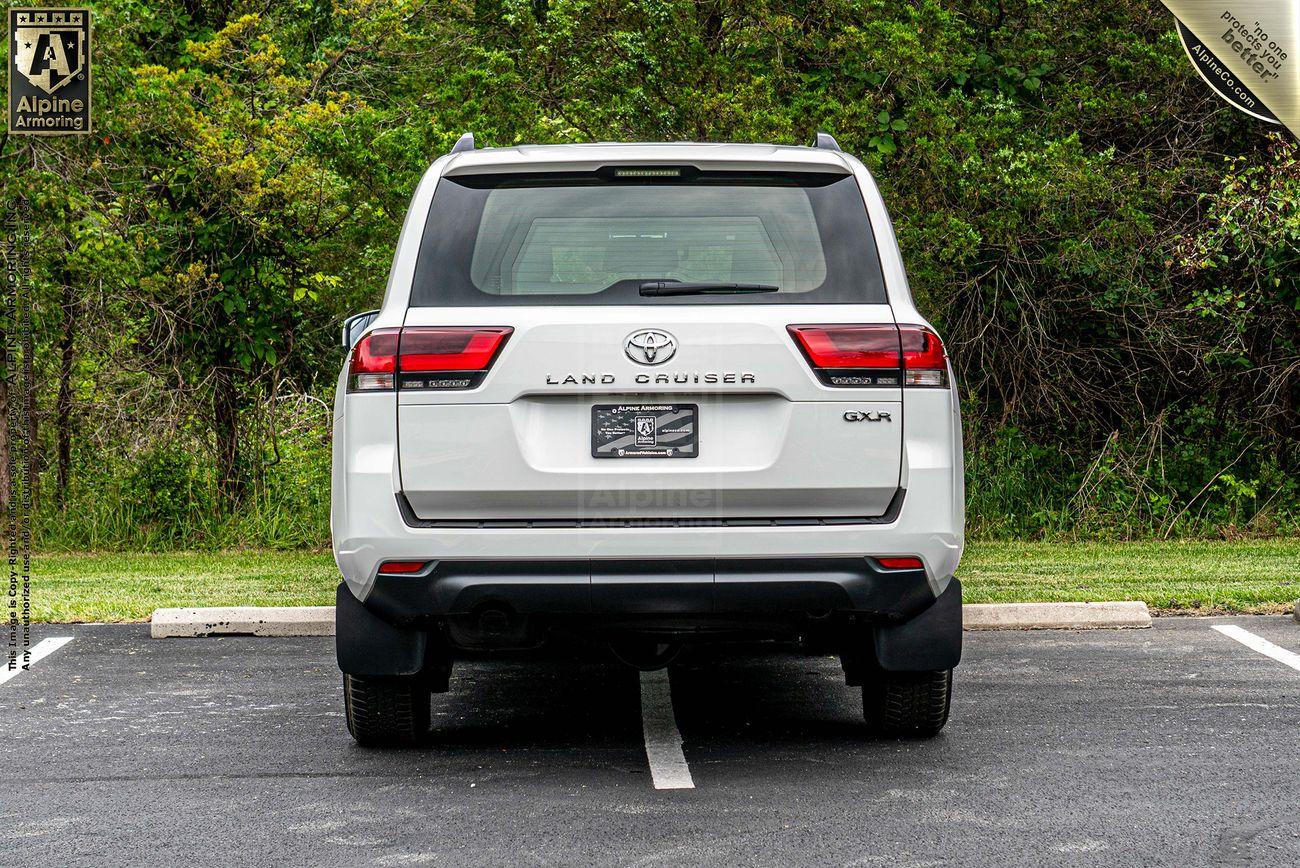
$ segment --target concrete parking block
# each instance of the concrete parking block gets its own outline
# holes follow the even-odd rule
[[[284,607],[250,607],[171,608],[155,610],[151,619],[152,638],[195,637],[229,635],[245,635],[275,637],[334,636],[334,606]],[[1146,628],[1151,626],[1151,616],[1145,603],[1138,601],[1123,602],[1098,602],[966,604],[963,608],[964,627],[969,630],[1010,629]]]
[[[243,607],[168,608],[154,610],[151,619],[151,637],[156,638],[195,637],[229,635],[242,635],[279,637],[333,636],[335,624],[334,606],[272,607],[247,606]]]
[[[1000,629],[1077,629],[1100,628],[1148,628],[1153,622],[1147,605],[1142,601],[1115,602],[1010,603],[992,604],[968,604],[963,607],[963,621],[966,630]]]

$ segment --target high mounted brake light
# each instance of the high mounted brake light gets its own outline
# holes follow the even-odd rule
[[[392,390],[395,386],[402,389],[457,390],[475,388],[480,384],[513,330],[509,327],[409,327],[400,329],[378,329],[364,336],[353,350],[349,371],[349,391]]]
[[[818,377],[825,385],[837,387],[895,387],[899,386],[942,387],[947,385],[946,356],[940,338],[927,328],[913,325],[829,325],[788,326],[788,330]]]

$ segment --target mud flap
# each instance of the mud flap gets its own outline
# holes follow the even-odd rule
[[[930,607],[905,623],[880,627],[873,632],[876,662],[884,671],[905,672],[940,671],[954,668],[960,662],[962,643],[962,594],[960,581],[953,577],[948,586]]]
[[[878,626],[871,630],[869,643],[865,634],[859,642],[852,643],[840,654],[847,685],[860,686],[870,680],[873,672],[926,672],[941,671],[954,668],[960,662],[962,642],[962,595],[960,582],[954,577],[933,604],[911,619],[900,624]]]
[[[350,592],[345,583],[340,583],[336,593],[336,654],[339,667],[345,674],[374,677],[396,677],[417,676],[426,681],[433,692],[446,692],[452,663],[441,638],[422,630],[395,626],[371,612]]]

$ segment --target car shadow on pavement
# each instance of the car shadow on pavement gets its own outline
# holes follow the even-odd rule
[[[434,695],[432,746],[440,748],[506,749],[619,746],[640,745],[639,685],[634,671],[617,663],[602,663],[576,659],[549,659],[544,661],[457,664],[448,693]]]
[[[698,652],[669,667],[677,722],[688,744],[710,742],[784,744],[807,746],[825,743],[860,742],[871,738],[862,715],[860,690],[846,686],[837,657],[796,653],[785,648],[760,647]]]

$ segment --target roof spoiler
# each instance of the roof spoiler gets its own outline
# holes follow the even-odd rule
[[[472,132],[466,132],[460,136],[451,149],[450,153],[457,153],[475,150],[476,146],[474,135]]]
[[[813,146],[814,148],[840,152],[841,148],[836,140],[831,134],[823,132],[816,132]],[[471,139],[471,147],[472,145],[472,137]]]

